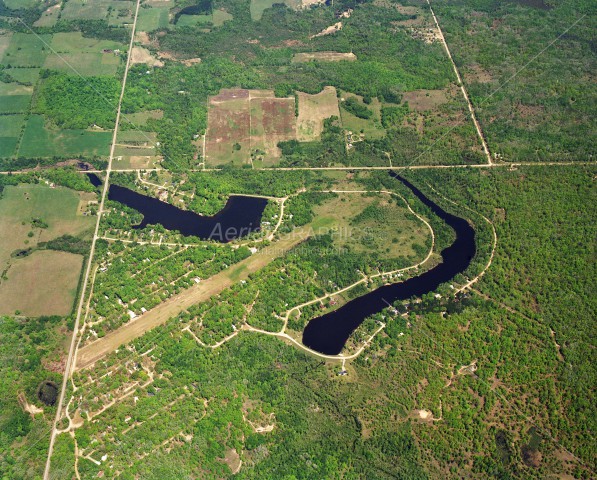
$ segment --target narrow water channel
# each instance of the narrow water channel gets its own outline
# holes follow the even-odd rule
[[[367,294],[352,300],[337,310],[311,320],[304,329],[302,341],[304,345],[323,354],[334,355],[339,354],[352,333],[366,318],[381,311],[393,302],[421,296],[436,289],[441,284],[452,280],[456,275],[465,271],[476,253],[475,232],[471,225],[464,219],[448,213],[429,199],[410,182],[390,171],[390,175],[400,181],[414,193],[414,195],[455,231],[456,238],[450,246],[441,251],[442,263],[420,275],[399,283],[383,286]]]

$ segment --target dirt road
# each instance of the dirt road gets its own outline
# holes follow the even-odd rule
[[[206,301],[210,298],[262,268],[292,248],[308,238],[311,229],[305,228],[296,230],[289,235],[274,243],[242,261],[188,289],[160,304],[134,320],[94,342],[80,349],[76,354],[75,369],[79,370],[90,366],[120,346],[129,342],[141,336],[150,330],[165,323],[169,319],[174,317],[194,304]]]
[[[57,426],[61,418],[65,394],[73,365],[73,357],[76,350],[76,342],[81,316],[83,311],[85,295],[92,268],[93,259],[96,242],[98,238],[99,226],[108,188],[109,179],[113,161],[121,112],[121,107],[124,94],[129,69],[131,62],[131,54],[133,47],[135,32],[141,0],[137,0],[131,34],[127,58],[122,82],[122,86],[118,103],[115,125],[105,179],[100,201],[98,213],[91,247],[84,275],[76,316],[60,394],[56,410],[56,414],[50,438],[47,460],[45,466],[43,480],[49,480],[50,476],[51,461],[55,440],[57,433]]]

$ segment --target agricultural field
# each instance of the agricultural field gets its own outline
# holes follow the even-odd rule
[[[590,479],[597,475],[595,321],[597,314],[595,257],[597,90],[595,82],[595,7],[589,0],[442,1],[394,0],[143,0],[0,0],[0,183],[0,478],[5,479],[318,479]],[[214,235],[214,214],[238,234],[251,222],[250,233],[223,244],[204,234],[204,220]]]
[[[61,71],[70,74],[76,73],[85,76],[115,76],[122,59],[117,52],[124,49],[124,45],[117,42],[83,37],[80,32],[69,32],[67,33],[57,33],[52,37],[51,48],[59,55],[49,55],[45,60],[44,68]]]
[[[80,19],[91,20],[107,20],[110,25],[119,25],[132,23],[134,10],[134,4],[132,1],[120,0],[98,0],[91,2],[84,0],[67,0],[61,14],[61,18],[67,20],[76,20]]]
[[[93,218],[79,214],[80,194],[64,187],[51,188],[46,185],[36,185],[26,184],[18,186],[9,186],[5,188],[0,201],[0,247],[0,263],[2,271],[2,279],[0,283],[0,314],[13,314],[18,310],[21,314],[30,316],[49,315],[68,315],[71,310],[79,279],[83,256],[70,253],[47,250],[34,251],[40,243],[50,241],[65,235],[87,235],[93,223]],[[31,289],[31,294],[25,296],[17,293],[25,287]],[[33,253],[17,256],[16,252],[29,250]]]
[[[333,62],[344,61],[356,61],[356,55],[353,53],[329,52],[301,52],[293,55],[292,62],[295,63],[301,63],[313,61]]]
[[[297,120],[297,140],[305,142],[319,140],[324,126],[324,120],[334,116],[339,118],[340,114],[336,90],[334,87],[325,87],[319,94],[310,94],[299,92],[297,94],[299,109]]]
[[[294,98],[275,98],[272,91],[246,90],[232,90],[223,91],[209,100],[208,122],[205,146],[206,164],[217,165],[230,163],[238,165],[251,164],[258,166],[273,164],[281,156],[277,146],[279,142],[294,139],[296,135]]]
[[[25,86],[14,83],[0,83],[0,114],[8,114],[23,113],[28,110],[33,91],[32,87]]]
[[[52,36],[48,34],[37,35],[33,34],[16,32],[11,36],[9,45],[4,52],[1,62],[3,65],[13,67],[43,67],[46,58],[51,52],[48,46],[50,44]]]
[[[344,129],[351,134],[351,140],[356,141],[367,138],[372,139],[382,138],[387,134],[382,124],[382,109],[383,105],[377,98],[368,100],[369,104],[364,103],[362,97],[345,92],[341,92],[339,101],[340,107],[340,116]]]
[[[112,138],[112,131],[98,131],[78,129],[57,129],[46,126],[42,115],[31,115],[27,121],[19,149],[18,155],[26,157],[50,157],[57,156],[64,157],[80,155],[92,157],[108,155]]]
[[[137,32],[149,32],[168,27],[170,22],[170,15],[169,13],[170,5],[167,1],[165,6],[153,6],[149,7],[146,2],[139,12],[139,16],[137,22]]]

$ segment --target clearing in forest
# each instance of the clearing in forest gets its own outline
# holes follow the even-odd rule
[[[295,106],[294,98],[276,98],[273,92],[268,90],[223,89],[219,94],[209,99],[208,124],[206,135],[206,164],[219,165],[231,163],[239,165],[256,162],[268,164],[273,164],[281,156],[277,146],[278,142],[296,138],[296,120],[294,112]]]
[[[298,91],[298,102],[299,112],[297,120],[297,141],[315,141],[319,139],[323,130],[324,120],[332,116],[340,117],[336,89],[330,86],[326,86],[319,94],[309,94]]]
[[[62,187],[52,188],[48,186],[27,184],[19,186],[7,186],[0,201],[0,267],[3,277],[0,281],[0,314],[13,314],[16,309],[27,315],[55,314],[64,315],[70,312],[81,267],[82,256],[62,252],[46,251],[33,252],[28,256],[16,257],[14,252],[36,247],[38,243],[48,241],[66,234],[77,236],[83,234],[93,227],[93,217],[77,215],[81,194]],[[26,290],[29,294],[21,295]]]
[[[292,63],[302,63],[312,61],[323,61],[327,62],[348,61],[356,61],[357,59],[356,55],[353,52],[345,53],[329,51],[324,51],[320,52],[305,52],[293,54]]]
[[[28,316],[55,315],[65,316],[71,312],[76,293],[83,260],[83,256],[71,253],[48,250],[46,251],[37,251],[26,257],[15,261],[8,273],[8,280],[3,281],[0,285],[0,314],[11,315],[17,313]],[[23,295],[24,290],[27,294]]]
[[[136,319],[109,333],[100,339],[78,350],[76,358],[76,369],[79,370],[90,366],[100,359],[120,346],[130,342],[156,327],[165,323],[172,318],[193,305],[208,300],[239,281],[246,279],[253,273],[261,269],[306,239],[310,233],[308,228],[299,229],[251,256],[192,287],[189,288],[161,303]]]

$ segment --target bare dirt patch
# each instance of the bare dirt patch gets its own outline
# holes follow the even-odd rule
[[[31,404],[29,404],[26,398],[24,393],[20,393],[17,398],[19,403],[25,412],[30,414],[33,418],[37,413],[42,413],[42,415],[44,411],[43,409]]]
[[[161,67],[165,64],[163,62],[153,57],[147,48],[135,46],[132,50],[131,55],[131,64],[146,64],[150,66]]]
[[[143,45],[149,45],[151,44],[151,40],[147,32],[139,31],[138,30],[135,34],[135,41]]]
[[[329,35],[337,32],[342,29],[343,25],[343,23],[342,22],[338,22],[326,28],[320,32],[309,37],[312,39],[313,38]]]
[[[466,81],[470,83],[478,82],[479,83],[487,83],[492,82],[493,78],[489,72],[480,65],[476,63],[474,63],[467,67],[467,70],[464,75]]]
[[[241,467],[242,462],[238,453],[235,449],[231,448],[226,451],[225,456],[223,460],[228,466],[231,470],[233,474],[237,474]]]
[[[292,63],[300,63],[312,61],[338,62],[339,61],[356,61],[357,59],[356,55],[352,52],[348,53],[335,52],[329,51],[325,51],[321,52],[308,52],[298,53],[293,56]]]
[[[298,92],[298,100],[299,114],[297,120],[297,139],[300,141],[311,141],[319,139],[323,130],[323,126],[324,120],[332,116],[340,117],[336,91],[334,87],[327,86],[319,93],[314,95]]]

